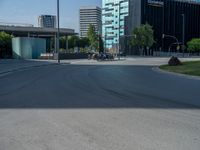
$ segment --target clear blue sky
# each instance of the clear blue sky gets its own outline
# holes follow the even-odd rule
[[[37,17],[41,14],[45,14],[56,15],[56,1],[58,0],[0,0],[0,22],[28,23],[37,26]],[[79,29],[79,10],[80,6],[101,6],[101,0],[60,0],[60,10],[61,16],[60,20],[61,24],[61,27],[67,27],[75,29],[77,33]]]

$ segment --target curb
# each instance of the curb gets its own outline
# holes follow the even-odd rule
[[[172,72],[167,71],[163,70],[158,67],[153,67],[152,70],[158,72],[159,73],[172,75],[184,78],[189,79],[195,80],[199,80],[200,82],[200,77],[196,76],[183,74]]]

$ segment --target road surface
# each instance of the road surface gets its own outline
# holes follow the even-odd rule
[[[63,64],[58,66],[57,65],[34,68],[17,72],[0,77],[0,150],[94,150],[199,150],[200,146],[200,80],[194,80],[153,71],[151,66],[145,66],[79,65],[67,65]]]

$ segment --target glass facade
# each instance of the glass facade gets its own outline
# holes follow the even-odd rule
[[[108,49],[110,49],[114,47],[117,47],[119,43],[120,36],[123,36],[124,34],[124,21],[126,16],[128,16],[129,6],[129,0],[103,0],[102,3],[103,8],[102,11],[102,33],[104,41],[105,47]]]
[[[200,38],[200,4],[190,0],[130,0],[129,4],[130,8],[130,14],[127,18],[125,23],[127,27],[125,31],[126,35],[130,35],[135,27],[141,24],[149,23],[153,27],[154,33],[154,38],[155,42],[151,50],[154,51],[161,51],[168,52],[171,44],[177,42],[174,38],[163,38],[163,34],[172,36],[176,37],[181,44],[187,45],[187,42],[194,38]],[[140,55],[139,49],[129,45],[131,38],[126,38],[125,45],[126,43],[125,50],[127,55]],[[177,52],[176,45],[172,49]],[[146,56],[150,53],[146,51]],[[179,52],[183,52],[180,48]],[[136,1],[140,2],[137,5]],[[141,12],[136,14],[139,10]]]

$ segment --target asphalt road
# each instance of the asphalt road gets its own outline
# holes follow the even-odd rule
[[[55,65],[26,70],[17,72],[0,77],[0,150],[199,150],[200,146],[200,80],[194,80],[153,71],[151,66],[115,66],[109,65],[105,66],[87,65],[64,65],[56,66]]]

